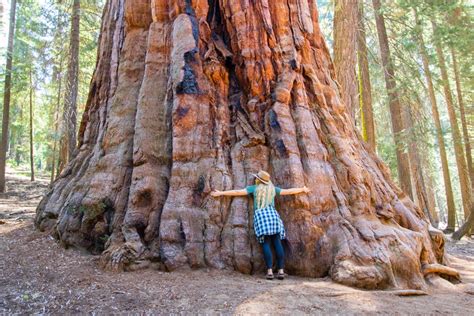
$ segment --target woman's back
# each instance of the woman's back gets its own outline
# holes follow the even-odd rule
[[[262,184],[262,183],[246,187],[247,194],[252,194],[254,201],[254,210],[260,209],[266,207],[270,205],[274,206],[274,199],[276,195],[280,195],[281,188],[274,186],[271,182],[268,184]]]

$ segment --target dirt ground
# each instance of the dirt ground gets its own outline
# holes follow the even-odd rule
[[[121,273],[106,272],[97,267],[98,257],[72,249],[65,250],[51,237],[34,229],[33,223],[35,207],[47,189],[48,181],[42,178],[32,184],[27,177],[9,173],[7,177],[8,193],[0,196],[0,314],[29,314],[113,313],[178,314],[322,314],[441,314],[472,315],[474,302],[474,239],[464,239],[456,244],[448,240],[447,247],[452,265],[460,271],[464,282],[448,290],[434,290],[425,296],[400,297],[390,291],[365,291],[336,284],[327,279],[312,279],[289,276],[285,281],[268,281],[259,275],[250,276],[228,271],[204,270],[186,270],[170,273],[152,270]]]

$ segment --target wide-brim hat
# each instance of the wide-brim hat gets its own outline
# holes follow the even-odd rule
[[[251,174],[255,177],[261,181],[262,183],[267,184],[271,181],[271,179],[270,174],[265,171],[261,170],[256,174]]]

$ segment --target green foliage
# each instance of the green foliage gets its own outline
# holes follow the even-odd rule
[[[443,179],[436,136],[421,57],[418,37],[421,33],[424,38],[436,92],[441,120],[442,130],[447,148],[449,166],[451,171],[452,185],[459,210],[460,193],[449,120],[443,95],[442,85],[434,43],[435,40],[441,42],[444,49],[450,72],[452,72],[451,48],[456,52],[461,74],[461,82],[466,108],[468,126],[471,137],[474,133],[474,110],[472,106],[474,99],[474,67],[472,61],[474,46],[474,2],[465,0],[396,0],[392,1],[382,1],[382,9],[388,34],[390,49],[395,69],[395,78],[397,82],[397,92],[401,100],[403,108],[410,110],[414,125],[400,134],[405,147],[414,142],[418,147],[426,175],[431,178],[437,193],[438,206],[442,210],[446,208]],[[380,61],[379,48],[373,8],[371,0],[360,0],[364,6],[368,48],[370,52],[368,56],[372,89],[372,95],[376,128],[377,152],[389,167],[394,178],[397,176],[397,164],[390,120],[390,114],[382,66]],[[332,42],[332,19],[333,1],[321,0],[318,3],[322,30],[330,47]],[[453,97],[457,99],[454,83],[454,74],[450,73]],[[417,11],[419,23],[414,19]],[[432,23],[437,25],[434,33]]]
[[[35,165],[38,170],[51,171],[54,142],[60,139],[61,128],[56,131],[57,122],[56,117],[61,118],[61,114],[64,103],[64,94],[67,65],[67,60],[72,4],[72,0],[22,0],[17,3],[17,17],[15,39],[12,95],[10,124],[11,128],[9,140],[10,144],[8,164],[15,166],[25,166],[29,164],[29,92],[33,89],[34,133],[34,139]],[[78,120],[80,120],[87,100],[90,80],[95,66],[96,58],[97,42],[100,30],[101,14],[105,0],[82,0],[81,5],[79,86],[78,105]],[[4,67],[4,61],[0,69],[0,93],[3,93]],[[32,81],[31,86],[29,78],[31,71]],[[2,51],[2,57],[6,52]]]

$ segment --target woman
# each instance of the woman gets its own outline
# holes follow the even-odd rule
[[[268,173],[264,171],[259,171],[258,174],[252,174],[255,178],[255,185],[248,186],[244,189],[239,190],[219,191],[218,190],[211,192],[211,196],[215,197],[222,196],[244,196],[252,194],[254,202],[254,228],[257,239],[263,247],[264,258],[267,269],[267,279],[274,279],[272,268],[272,257],[271,245],[272,243],[276,253],[278,273],[277,278],[281,280],[284,279],[284,251],[280,240],[285,239],[285,230],[281,219],[274,206],[274,197],[277,195],[289,195],[301,193],[307,193],[311,191],[305,186],[302,188],[282,189],[274,186]]]

